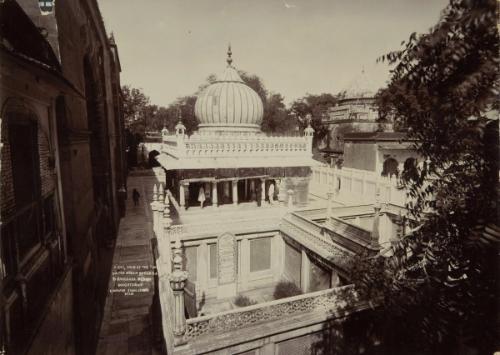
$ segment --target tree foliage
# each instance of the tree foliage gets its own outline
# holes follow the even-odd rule
[[[308,94],[294,101],[291,106],[291,111],[298,119],[301,124],[301,128],[305,128],[307,125],[306,117],[309,113],[311,116],[311,127],[315,130],[314,137],[314,145],[316,146],[318,141],[322,140],[328,132],[328,128],[324,125],[323,120],[328,113],[328,109],[336,104],[339,100],[339,96],[334,96],[328,93],[324,93],[318,95]]]
[[[143,135],[146,128],[146,117],[148,113],[149,99],[141,89],[133,88],[127,85],[122,86],[123,107],[124,119],[126,128],[134,134]]]
[[[495,0],[452,0],[443,12],[437,25],[427,34],[418,36],[413,33],[400,51],[392,52],[381,58],[394,65],[393,73],[389,86],[377,95],[377,103],[382,117],[392,116],[397,125],[406,129],[410,137],[418,140],[415,147],[421,158],[416,173],[410,174],[403,181],[412,200],[407,206],[411,217],[420,223],[418,228],[405,236],[392,247],[393,257],[360,258],[353,261],[352,279],[368,298],[380,301],[382,311],[377,326],[385,342],[401,350],[413,348],[441,354],[456,353],[469,346],[483,353],[492,353],[496,344],[495,330],[496,312],[495,304],[498,239],[484,233],[486,226],[497,221],[496,190],[498,179],[498,131],[497,110],[499,51]]]
[[[284,103],[284,99],[282,95],[277,93],[270,93],[266,101],[266,104],[264,110],[264,115],[262,125],[262,129],[264,132],[283,133],[289,133],[295,130],[298,124],[298,122],[294,116],[290,114],[290,111],[286,107]]]

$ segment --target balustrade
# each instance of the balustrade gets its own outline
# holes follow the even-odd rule
[[[339,192],[334,198],[335,202],[347,204],[370,204],[374,202],[377,191],[379,190],[381,201],[404,207],[407,201],[406,191],[401,189],[397,178],[393,177],[392,178],[380,176],[375,172],[349,168],[345,168],[339,169],[335,167],[321,166],[316,166],[312,168],[313,177],[311,184],[312,190],[317,190],[326,192],[333,188],[337,187],[338,181],[340,181],[340,187]]]
[[[251,326],[264,322],[276,320],[292,316],[301,313],[321,311],[327,314],[330,310],[333,314],[335,311],[340,312],[348,306],[353,306],[359,298],[352,284],[340,287],[274,301],[233,310],[212,315],[188,319],[186,337],[188,340],[207,334],[224,332],[237,331],[244,327]]]
[[[167,153],[178,156],[183,154],[187,157],[210,156],[226,156],[248,154],[260,154],[277,153],[289,155],[306,154],[311,154],[308,143],[308,137],[298,136],[284,137],[276,136],[278,137],[266,136],[237,134],[220,136],[207,134],[195,134],[189,137],[185,137],[182,141],[176,140],[176,136],[164,136],[162,150]]]

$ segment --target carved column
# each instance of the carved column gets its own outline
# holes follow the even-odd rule
[[[287,207],[291,209],[292,207],[293,209],[293,197],[294,191],[291,189],[290,188],[287,192],[288,196],[288,203]]]
[[[250,198],[253,203],[254,199],[254,194],[255,196],[255,200],[256,200],[261,197],[257,196],[256,196],[255,192],[255,183],[254,179],[251,179],[250,182]]]
[[[165,200],[163,214],[163,234],[164,238],[161,244],[164,248],[164,250],[160,250],[160,258],[165,265],[166,265],[165,269],[170,273],[172,271],[171,258],[172,257],[171,248],[170,228],[172,223],[170,216],[170,212],[169,201],[168,195],[165,195]]]
[[[285,195],[286,197],[285,190],[285,182],[283,177],[280,181],[278,188],[278,202],[279,200],[280,204],[284,204],[285,200]]]
[[[181,208],[185,207],[185,196],[184,185],[184,181],[180,181],[179,186],[179,203]]]
[[[238,182],[237,180],[233,180],[232,183],[232,196],[233,204],[237,205],[238,203]]]
[[[248,202],[248,179],[244,179],[244,186],[245,184],[244,190],[244,194],[243,198],[245,202]]]
[[[307,254],[304,249],[302,249],[301,254],[301,285],[300,285],[303,292],[304,293],[305,293],[309,292],[310,284],[310,267],[311,267],[309,258]]]
[[[187,271],[182,271],[182,262],[183,260],[179,236],[177,236],[176,243],[174,249],[174,255],[173,259],[174,271],[169,276],[170,285],[173,291],[174,301],[174,312],[173,316],[174,322],[174,345],[177,346],[188,343],[185,337],[186,329],[187,329],[186,325],[184,301],[184,289],[188,275]]]
[[[153,192],[152,201],[150,205],[151,206],[153,221],[153,231],[156,233],[158,229],[158,225],[157,207],[158,193],[157,186],[155,183],[153,187]]]
[[[218,207],[218,197],[217,182],[215,181],[213,182],[212,183],[212,203],[213,207]]]
[[[375,248],[379,248],[379,244],[380,234],[379,230],[380,222],[380,212],[381,208],[380,199],[380,195],[381,194],[377,193],[375,203],[373,208],[375,213],[374,215],[372,232],[371,235],[371,246]]]
[[[186,195],[189,200],[189,182],[183,181],[181,181],[180,184],[180,195],[179,197],[180,201],[180,205],[181,207],[185,207],[186,210],[189,206],[188,200],[186,199]]]
[[[163,216],[164,204],[164,188],[162,184],[159,184],[158,189],[158,193],[157,198],[158,196],[156,207],[156,212],[154,212],[154,218],[156,218],[156,222],[155,226],[154,231],[157,237],[160,236],[162,223],[161,222]]]
[[[327,213],[326,217],[327,219],[331,217],[332,213],[333,205],[334,192],[331,190],[330,189],[327,193]]]

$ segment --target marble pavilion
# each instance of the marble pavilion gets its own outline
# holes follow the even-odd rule
[[[195,114],[200,123],[199,128],[193,135],[187,137],[182,121],[177,124],[175,134],[170,134],[165,128],[162,133],[162,146],[160,154],[156,159],[166,171],[166,188],[170,190],[176,203],[181,211],[200,205],[198,200],[199,192],[202,186],[206,196],[205,206],[216,208],[223,205],[236,205],[246,203],[255,203],[260,205],[266,201],[290,201],[297,205],[304,205],[307,201],[310,166],[314,164],[312,157],[312,148],[313,130],[309,125],[301,136],[269,136],[263,133],[260,128],[263,116],[263,104],[259,95],[242,80],[232,63],[231,52],[229,47],[226,68],[222,75],[199,95],[195,105]],[[270,184],[274,184],[274,195],[269,197]]]

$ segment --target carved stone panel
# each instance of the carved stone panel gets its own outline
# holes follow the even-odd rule
[[[221,285],[233,283],[236,281],[237,250],[237,243],[234,235],[229,233],[225,233],[218,237],[217,247],[218,245],[218,284]]]

